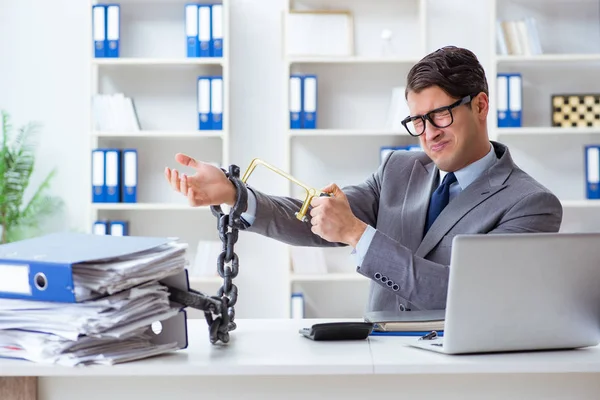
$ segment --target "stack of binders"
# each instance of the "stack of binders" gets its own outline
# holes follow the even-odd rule
[[[198,127],[199,130],[223,130],[223,80],[222,76],[199,76],[197,86],[197,100],[199,124]]]
[[[99,148],[92,150],[92,202],[97,203],[136,203],[137,199],[138,157],[136,149]]]
[[[223,8],[222,4],[205,4],[191,3],[185,5],[185,21],[187,58],[206,57],[223,57]]]
[[[17,242],[0,245],[0,357],[17,358],[37,362],[70,366],[94,364],[114,364],[158,355],[187,347],[186,315],[182,305],[169,301],[168,285],[189,292],[185,255],[188,246],[171,238],[98,236],[73,233],[56,233]]]
[[[97,4],[92,6],[92,23],[94,47],[94,54],[95,58],[118,58],[120,55],[120,5],[116,4]]]
[[[317,125],[317,79],[316,75],[304,75],[294,74],[290,76],[289,87],[290,129],[316,129]]]

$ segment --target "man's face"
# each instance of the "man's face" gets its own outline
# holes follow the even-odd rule
[[[451,172],[458,170],[482,157],[485,153],[481,154],[482,140],[488,143],[487,135],[482,130],[482,114],[487,114],[487,98],[482,92],[470,103],[471,107],[465,104],[450,109],[451,116],[447,111],[430,115],[439,126],[450,125],[444,128],[435,127],[430,121],[425,121],[425,132],[419,137],[421,146],[426,153],[441,170]],[[418,93],[410,91],[407,96],[407,101],[411,116],[424,115],[433,110],[453,104],[460,99],[450,97],[447,93],[437,86],[424,89]],[[481,107],[481,100],[485,103],[485,111]]]

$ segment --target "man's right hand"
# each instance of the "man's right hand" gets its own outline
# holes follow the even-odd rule
[[[175,191],[179,192],[187,197],[190,205],[194,207],[226,204],[233,206],[236,199],[236,188],[230,180],[225,175],[222,170],[210,164],[198,161],[191,157],[184,154],[178,153],[175,157],[176,161],[182,165],[193,168],[196,172],[191,176],[181,174],[175,169],[172,170],[167,167],[165,170],[165,177]]]

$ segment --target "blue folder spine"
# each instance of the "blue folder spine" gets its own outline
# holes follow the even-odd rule
[[[186,44],[186,50],[188,58],[194,58],[199,56],[198,26],[198,4],[185,4],[185,22]]]

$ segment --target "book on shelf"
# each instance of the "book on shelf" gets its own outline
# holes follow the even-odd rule
[[[543,53],[538,32],[536,19],[532,17],[515,20],[496,20],[496,33],[498,48],[499,55],[538,55]]]
[[[139,120],[133,99],[125,97],[123,93],[117,93],[113,94],[97,94],[92,97],[92,106],[93,126],[96,131],[137,132],[141,130]]]

